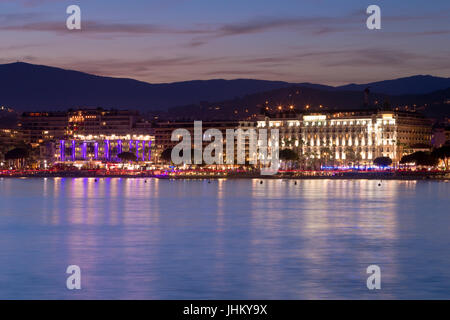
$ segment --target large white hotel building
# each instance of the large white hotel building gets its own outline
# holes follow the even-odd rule
[[[419,114],[408,112],[367,110],[361,111],[351,110],[353,111],[343,111],[301,114],[292,113],[267,116],[261,116],[257,123],[257,128],[275,128],[279,130],[281,148],[300,148],[303,154],[320,159],[325,149],[334,159],[341,162],[347,162],[346,156],[350,148],[357,155],[361,163],[370,164],[375,158],[383,156],[391,158],[394,162],[399,161],[402,155],[410,152],[412,147],[420,145],[424,146],[431,145],[432,134],[430,122]]]

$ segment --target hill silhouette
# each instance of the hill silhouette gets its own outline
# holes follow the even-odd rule
[[[421,94],[425,94],[444,89],[450,88],[450,78],[442,78],[429,75],[418,75],[414,76],[396,79],[363,84],[351,84],[338,87],[339,90],[356,91],[361,91],[368,87],[370,87],[371,92],[382,93],[392,95]]]
[[[426,94],[406,95],[391,95],[380,93],[370,93],[369,98],[369,105],[364,105],[364,91],[343,91],[337,90],[325,91],[320,89],[302,86],[290,86],[292,87],[272,90],[266,92],[248,95],[244,97],[219,102],[195,104],[171,108],[169,112],[170,118],[187,119],[191,120],[200,119],[208,120],[217,119],[248,119],[262,113],[268,108],[268,112],[273,113],[280,107],[286,111],[292,106],[295,110],[300,111],[343,110],[352,110],[368,108],[399,108],[399,110],[413,110],[421,112],[430,117],[439,118],[450,115],[450,88]]]
[[[62,110],[79,106],[130,109],[145,111],[165,109],[172,106],[207,101],[223,100],[244,95],[289,86],[287,82],[239,79],[235,80],[221,80],[191,81],[163,84],[152,84],[131,79],[106,77],[98,76],[76,71],[18,62],[0,65],[0,105],[4,105],[19,111],[32,110]]]
[[[450,87],[450,78],[443,78],[428,76],[418,76],[358,85],[354,84],[337,87],[308,83],[291,83],[280,81],[272,81],[248,79],[225,80],[221,79],[188,81],[182,82],[153,84],[126,78],[116,78],[99,76],[71,70],[67,70],[53,67],[18,62],[0,65],[0,105],[4,105],[19,111],[61,110],[79,107],[96,107],[138,110],[142,112],[149,112],[178,106],[206,104],[206,102],[239,100],[254,94],[261,94],[280,89],[287,89],[293,87],[301,87],[307,93],[301,103],[314,103],[308,99],[321,99],[321,104],[329,104],[333,103],[337,106],[352,105],[361,99],[361,91],[368,86],[374,93],[391,95],[406,94],[411,95],[429,93]]]

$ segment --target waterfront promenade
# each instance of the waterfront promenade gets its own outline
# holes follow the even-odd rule
[[[259,171],[231,170],[215,170],[202,169],[198,170],[147,170],[143,171],[135,170],[88,170],[66,171],[42,170],[8,170],[0,171],[0,177],[9,178],[20,178],[27,177],[31,178],[74,177],[86,177],[101,178],[105,177],[138,178],[182,179],[221,179],[225,178],[230,179],[289,179],[364,179],[387,180],[446,180],[450,179],[450,172],[439,170],[431,171],[425,170],[421,171],[399,170],[370,170],[366,171],[354,170],[294,170],[280,171],[274,175],[261,175]]]

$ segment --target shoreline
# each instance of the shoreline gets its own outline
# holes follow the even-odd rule
[[[349,172],[335,173],[331,174],[327,172],[322,172],[318,174],[302,174],[298,175],[285,173],[273,175],[247,174],[234,174],[220,175],[214,174],[188,175],[178,174],[174,175],[168,174],[169,175],[140,174],[136,175],[122,174],[98,174],[94,173],[88,174],[63,174],[59,173],[33,174],[22,174],[0,175],[0,178],[13,179],[33,178],[37,179],[42,178],[93,178],[98,179],[111,178],[150,179],[183,180],[204,180],[233,179],[288,180],[315,180],[319,179],[340,180],[407,180],[412,181],[416,180],[420,181],[424,180],[427,181],[431,180],[444,181],[450,180],[450,173],[446,172],[373,172],[367,173]]]

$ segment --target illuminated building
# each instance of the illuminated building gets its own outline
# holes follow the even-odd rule
[[[180,142],[178,141],[171,141],[172,132],[177,129],[187,129],[193,138],[194,134],[194,121],[161,121],[156,124],[153,129],[153,132],[155,136],[156,145],[155,156],[157,162],[160,162],[160,156],[163,151],[167,149],[172,148]],[[226,129],[236,129],[240,122],[231,120],[229,121],[202,121],[202,128],[203,132],[209,129],[216,129],[220,130],[224,138],[226,135]],[[226,147],[224,144],[223,148],[224,152],[223,156],[226,156],[225,149],[226,151]],[[202,141],[204,146],[211,142],[206,141]]]
[[[41,143],[47,141],[59,140],[76,135],[107,135],[116,134],[120,135],[135,134],[150,134],[150,124],[142,119],[137,111],[119,110],[106,110],[98,108],[96,109],[82,109],[66,112],[26,112],[21,115],[19,124],[19,128],[23,135],[26,142],[33,143]]]
[[[114,162],[120,162],[118,155],[124,152],[129,152],[135,154],[138,161],[149,162],[153,160],[152,153],[154,142],[154,136],[146,135],[113,135],[75,135],[72,139],[60,140],[56,143],[56,150],[55,157],[58,162],[87,162],[91,161]]]
[[[122,110],[104,110],[99,108],[97,109],[81,109],[68,112],[68,135],[98,135],[102,134],[106,135],[115,134],[125,135],[132,132],[138,119],[139,113],[134,111]]]
[[[298,147],[301,140],[301,115],[296,112],[289,112],[287,113],[280,113],[276,114],[272,117],[264,116],[260,116],[260,118],[257,122],[257,128],[262,129],[264,128],[269,130],[274,129],[279,129],[280,147],[285,148]]]
[[[61,139],[65,137],[68,123],[67,118],[67,112],[24,112],[21,116],[18,126],[23,135],[24,140],[29,143],[36,144],[51,140]]]
[[[359,160],[363,163],[369,163],[377,157],[382,156],[389,157],[394,160],[396,153],[396,141],[397,137],[396,126],[396,119],[392,113],[359,114],[351,112],[347,113],[339,113],[328,115],[307,115],[303,116],[302,129],[302,136],[304,143],[303,150],[312,154],[320,160],[324,147],[331,149],[336,160],[341,160],[344,162],[351,160],[355,161]],[[350,148],[357,156],[353,159],[347,159],[349,151]]]
[[[7,152],[17,146],[22,140],[22,136],[20,132],[16,130],[12,129],[0,129],[0,161],[4,163],[4,157]]]
[[[325,154],[334,161],[341,163],[357,162],[361,164],[371,164],[374,159],[381,156],[389,157],[395,161],[399,161],[402,155],[408,152],[408,148],[416,144],[431,145],[431,126],[429,121],[419,114],[408,112],[401,112],[369,110],[354,110],[350,111],[309,113],[288,118],[279,116],[275,117],[266,116],[257,122],[257,128],[275,128],[280,130],[280,140],[281,148],[296,148],[309,157],[320,159]],[[350,160],[348,155],[352,155]]]
[[[19,125],[19,129],[22,134],[25,141],[33,146],[33,153],[42,167],[42,163],[49,164],[56,160],[61,161],[61,150],[67,150],[72,147],[72,141],[76,142],[75,158],[70,152],[70,158],[65,151],[63,159],[89,160],[97,157],[94,156],[90,157],[89,149],[96,148],[94,143],[86,142],[86,144],[79,145],[77,144],[81,137],[91,137],[87,140],[106,139],[103,137],[125,137],[124,141],[132,140],[134,151],[136,148],[135,142],[139,140],[130,137],[146,137],[151,135],[151,130],[150,123],[139,116],[138,112],[123,110],[106,110],[98,108],[96,109],[81,109],[73,111],[63,112],[26,112],[21,115]],[[106,160],[102,153],[105,147],[100,141],[98,144],[98,160]],[[111,140],[111,149],[117,148],[115,138],[105,140]],[[138,141],[141,144],[149,139],[145,138]],[[61,148],[61,141],[64,141],[64,148]],[[142,152],[141,145],[138,145],[139,152]],[[114,154],[110,152],[109,160]],[[128,151],[127,147],[123,150]],[[144,148],[148,148],[147,144]]]

